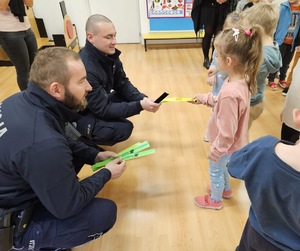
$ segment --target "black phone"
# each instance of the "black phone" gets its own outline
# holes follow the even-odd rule
[[[155,103],[159,103],[170,94],[167,93],[165,92],[154,101]]]

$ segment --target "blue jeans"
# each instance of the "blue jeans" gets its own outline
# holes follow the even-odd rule
[[[94,198],[91,202],[75,215],[65,219],[59,219],[55,217],[50,213],[40,204],[35,206],[27,229],[20,237],[14,238],[14,246],[11,250],[25,251],[54,250],[64,248],[72,248],[96,239],[104,234],[112,228],[116,221],[117,207],[113,201],[101,198]]]
[[[0,44],[12,63],[16,67],[17,81],[20,91],[27,89],[27,83],[28,85],[30,67],[38,50],[36,38],[32,30],[30,29],[25,31],[13,32],[0,32]]]
[[[220,158],[218,162],[215,162],[211,160],[209,160],[209,170],[211,186],[211,199],[217,202],[221,201],[222,197],[222,194],[224,190],[230,190],[229,175],[227,167],[227,164],[231,156],[231,154],[226,154],[226,155]]]

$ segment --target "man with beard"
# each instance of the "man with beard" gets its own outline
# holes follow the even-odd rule
[[[30,72],[30,80],[27,90],[13,95],[4,100],[0,105],[0,246],[0,250],[30,250],[64,250],[80,245],[97,238],[112,228],[116,220],[116,204],[111,200],[95,197],[98,193],[109,180],[120,177],[126,168],[125,162],[117,158],[93,175],[81,181],[77,177],[80,168],[74,169],[80,163],[92,164],[110,157],[118,157],[115,153],[91,147],[67,137],[65,133],[65,123],[78,119],[78,110],[84,109],[87,105],[86,96],[92,89],[86,78],[85,68],[77,53],[62,47],[52,47],[39,52],[35,59]]]

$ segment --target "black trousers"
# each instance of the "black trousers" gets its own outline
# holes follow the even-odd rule
[[[14,247],[10,250],[20,250],[22,251],[33,250],[37,251],[42,250],[54,250],[62,248],[72,248],[81,245],[90,241],[96,239],[104,234],[112,228],[116,221],[117,209],[116,204],[110,200],[99,198],[95,198],[85,207],[79,212],[77,214],[66,219],[60,219],[56,218],[51,214],[40,204],[35,207],[29,224],[27,230],[19,237],[14,239]]]
[[[83,135],[88,137],[95,143],[99,145],[106,145],[111,146],[117,143],[127,140],[130,136],[133,130],[133,126],[132,122],[124,118],[104,120],[99,118],[92,114],[88,114],[88,115],[78,121],[77,122],[77,130]],[[87,134],[87,130],[89,131]]]
[[[82,135],[92,139],[92,141],[99,145],[106,145],[111,146],[117,143],[127,140],[130,136],[132,132],[134,127],[131,121],[125,118],[106,119],[102,119],[89,112],[88,114],[83,115],[84,117],[76,122],[77,124],[77,129]],[[127,102],[120,97],[114,92],[113,91],[109,96],[110,101],[118,103]]]
[[[296,143],[299,139],[300,134],[299,131],[295,130],[292,128],[291,128],[284,123],[282,123],[281,134],[281,139],[284,140],[294,143]]]
[[[239,246],[236,249],[236,251],[282,251],[282,250],[272,244],[265,239],[259,234],[256,231],[251,225],[248,219],[244,228],[242,236],[240,242]]]
[[[202,40],[202,49],[204,58],[209,58],[209,52],[212,45],[212,49],[211,54],[212,55],[214,50],[213,41],[212,41],[214,36],[215,37],[223,28],[224,23],[228,13],[229,13],[229,5],[227,2],[222,4],[217,3],[215,0],[202,0],[201,6],[200,9],[200,13],[201,21],[200,19],[201,27],[203,24],[205,31],[205,35],[203,39]]]
[[[38,48],[36,38],[34,33],[31,28],[25,31],[13,32],[0,32],[0,44],[12,63],[15,67],[17,75],[17,80],[19,88],[22,91],[26,89],[28,84],[30,67],[33,62],[36,52],[37,54]]]
[[[284,43],[279,46],[279,47],[282,59],[282,66],[279,71],[280,73],[280,77],[279,75],[280,80],[286,80],[286,75],[289,68],[290,62],[292,61],[295,51],[295,49],[292,49],[292,45],[286,44]],[[268,77],[268,81],[270,82],[274,82],[277,72],[275,73],[270,73]]]

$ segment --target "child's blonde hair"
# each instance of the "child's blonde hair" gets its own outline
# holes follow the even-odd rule
[[[230,13],[229,13],[226,18],[223,26],[223,29],[229,28],[233,26],[236,26],[240,21],[240,13],[238,11],[234,11]]]
[[[257,85],[256,84],[256,76],[259,70],[262,59],[262,34],[260,26],[253,26],[250,30],[246,30],[241,26],[239,25],[235,28],[231,28],[225,29],[217,35],[214,44],[220,57],[225,60],[227,56],[234,59],[234,67],[237,72],[244,74],[250,91],[251,93],[255,93]]]
[[[260,25],[263,29],[264,33],[270,36],[273,36],[275,32],[279,18],[279,10],[278,5],[265,2],[261,2],[252,6],[252,7],[247,9],[240,14],[241,20],[245,21],[249,21],[248,22],[250,26],[256,25]]]

